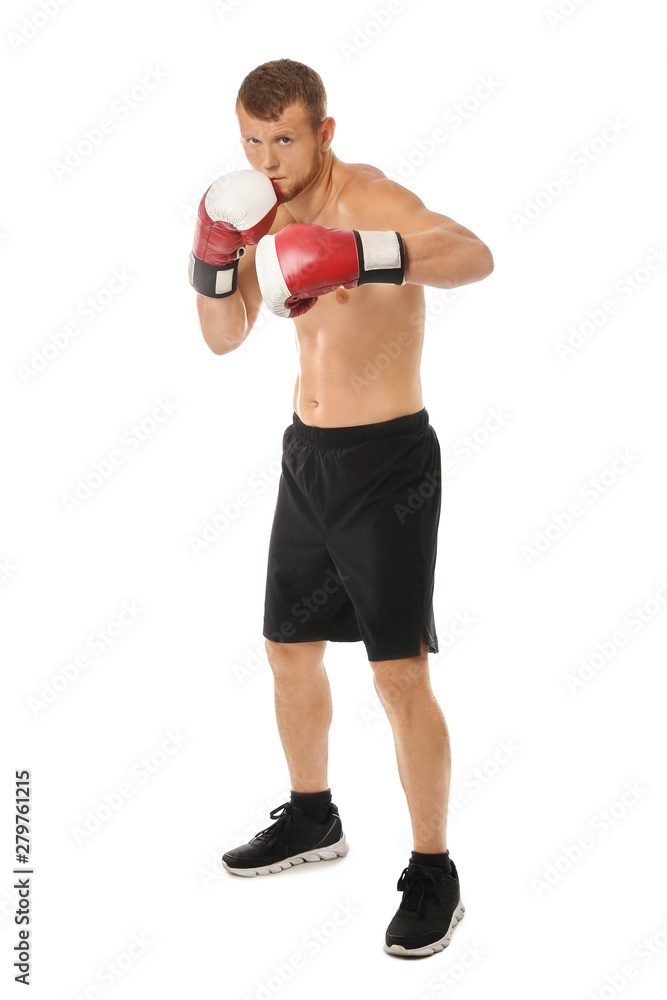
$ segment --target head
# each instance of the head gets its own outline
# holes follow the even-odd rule
[[[280,59],[259,65],[243,80],[237,96],[236,111],[239,122],[242,146],[251,167],[273,178],[281,178],[276,182],[285,201],[289,201],[308,188],[321,173],[326,158],[331,156],[329,150],[335,126],[334,120],[326,115],[326,93],[319,74],[304,64],[288,59]]]

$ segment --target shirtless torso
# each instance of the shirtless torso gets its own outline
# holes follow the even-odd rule
[[[369,284],[353,289],[339,288],[334,292],[321,296],[309,311],[295,320],[298,369],[293,399],[293,409],[306,424],[324,427],[356,425],[377,422],[416,412],[423,408],[420,373],[424,326],[424,288],[418,284],[392,285]],[[373,180],[386,177],[381,170],[365,164],[348,164],[335,160],[333,179],[338,192],[310,222],[345,229],[389,230],[395,228],[385,196],[373,195]],[[281,205],[270,232],[274,233],[295,221],[287,205]]]

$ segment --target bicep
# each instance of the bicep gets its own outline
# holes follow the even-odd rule
[[[363,214],[374,223],[366,228],[375,229],[392,229],[406,236],[427,231],[434,228],[445,226],[458,234],[477,239],[475,234],[446,215],[429,210],[418,196],[403,186],[386,178],[375,180],[369,187],[369,194]]]

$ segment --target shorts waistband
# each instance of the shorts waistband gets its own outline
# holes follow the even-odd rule
[[[292,426],[296,434],[303,440],[323,448],[331,448],[352,446],[380,438],[391,437],[423,430],[429,425],[429,416],[425,407],[420,411],[384,421],[366,424],[337,427],[317,427],[303,423],[296,412],[293,412]]]

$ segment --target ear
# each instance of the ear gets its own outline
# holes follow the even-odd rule
[[[321,122],[318,131],[320,139],[320,143],[324,145],[323,151],[326,152],[329,148],[331,144],[335,130],[336,123],[332,117],[328,116]]]

